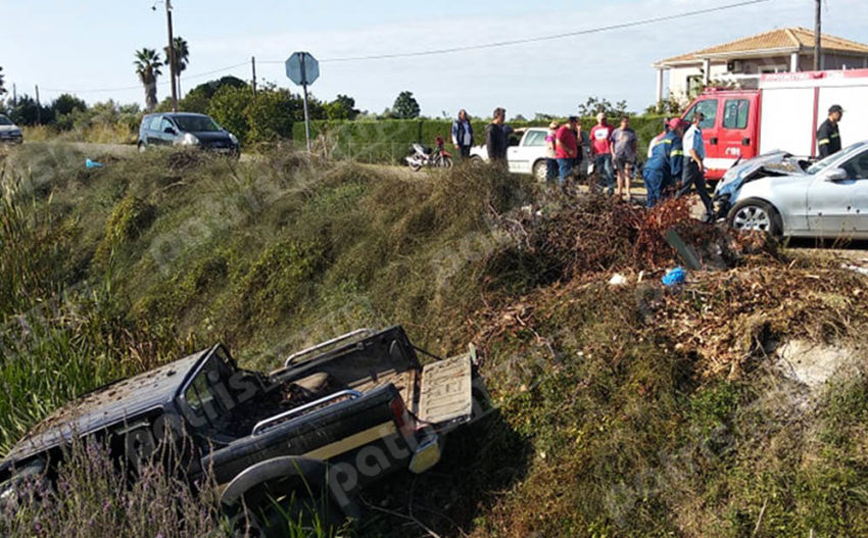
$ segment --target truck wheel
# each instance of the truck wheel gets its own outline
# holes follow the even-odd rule
[[[344,516],[340,509],[330,503],[327,494],[293,480],[282,482],[266,484],[244,495],[244,509],[231,519],[233,532],[236,537],[267,538],[306,536],[317,529],[338,529],[344,522]]]
[[[541,159],[534,163],[532,170],[532,173],[536,180],[542,182],[546,181],[547,171],[547,164],[545,160]]]
[[[782,233],[782,222],[779,212],[770,204],[763,200],[751,198],[740,202],[728,212],[727,221],[731,227],[739,231],[748,230],[756,230],[765,232],[775,237],[780,237]]]

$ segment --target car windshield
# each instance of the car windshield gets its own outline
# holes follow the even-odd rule
[[[0,125],[14,125],[14,123],[7,117],[3,115],[0,115]]]
[[[828,156],[817,162],[807,169],[806,173],[814,175],[829,167],[832,162],[836,162],[843,157],[849,156],[861,150],[866,146],[865,141],[848,147],[841,151]]]
[[[220,131],[221,129],[214,121],[214,120],[207,116],[175,116],[173,119],[181,131],[186,132],[207,132]]]
[[[221,398],[221,394],[227,394],[226,384],[231,373],[231,368],[221,348],[219,348],[210,356],[184,392],[184,399],[192,412],[192,416],[188,417],[201,425],[208,424],[212,425],[221,418],[225,418],[228,413],[228,403],[225,398]]]

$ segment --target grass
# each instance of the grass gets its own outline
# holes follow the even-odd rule
[[[368,493],[373,506],[358,533],[365,536],[404,536],[415,519],[443,536],[751,536],[816,536],[864,534],[866,521],[865,374],[838,381],[808,399],[803,388],[783,379],[764,356],[767,342],[797,336],[864,349],[868,313],[858,302],[868,291],[861,277],[804,261],[781,263],[781,252],[741,253],[736,269],[700,274],[683,292],[662,289],[657,277],[676,261],[659,236],[662,227],[683,225],[679,206],[651,216],[594,197],[580,202],[542,193],[528,180],[483,167],[414,175],[348,163],[312,163],[299,155],[276,151],[245,163],[196,154],[154,152],[122,159],[96,155],[107,167],[86,171],[82,154],[61,145],[33,143],[2,154],[3,201],[0,205],[0,319],[3,323],[0,377],[6,397],[0,400],[0,451],[4,451],[29,427],[65,401],[107,381],[142,370],[218,341],[226,342],[244,365],[268,370],[295,349],[359,327],[402,323],[415,343],[442,356],[460,351],[472,340],[483,350],[482,371],[499,411],[473,429],[455,435],[435,471],[415,477],[401,475]],[[683,233],[697,244],[717,244],[717,232],[687,229]],[[606,284],[614,271],[630,276],[631,284],[617,289]],[[864,352],[858,350],[853,367],[864,368]]]

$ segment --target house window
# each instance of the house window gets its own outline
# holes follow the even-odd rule
[[[704,78],[702,74],[698,75],[692,75],[687,77],[687,93],[689,98],[692,99],[698,96],[702,91],[704,87]]]
[[[785,73],[789,71],[786,65],[761,65],[757,67],[760,74],[775,73]]]

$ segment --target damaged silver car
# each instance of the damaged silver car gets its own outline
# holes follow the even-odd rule
[[[760,230],[776,236],[839,239],[868,239],[868,140],[850,146],[839,152],[815,163],[795,157],[783,151],[772,152],[737,164],[727,172],[715,189],[714,198],[718,217],[725,218],[733,228],[741,230]]]

